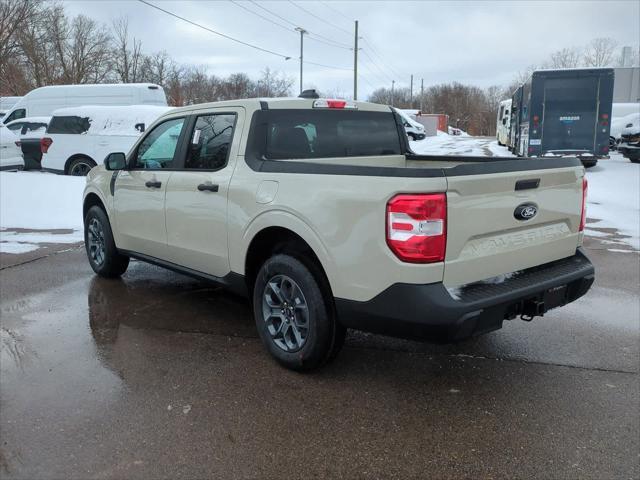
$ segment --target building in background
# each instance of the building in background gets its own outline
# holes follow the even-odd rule
[[[614,82],[613,103],[640,103],[640,67],[622,67],[613,69],[615,77]]]

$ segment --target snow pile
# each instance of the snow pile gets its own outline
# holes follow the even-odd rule
[[[59,109],[54,112],[52,116],[76,116],[82,118],[88,118],[90,122],[90,127],[88,133],[95,135],[120,136],[137,136],[142,133],[134,127],[138,124],[144,124],[147,129],[153,122],[163,114],[172,109],[172,107],[153,106],[145,105],[134,105],[132,106],[92,106],[72,107]]]
[[[38,172],[0,172],[0,251],[10,253],[22,253],[34,250],[42,243],[74,243],[83,241],[82,196],[86,180],[82,177],[61,176]],[[66,234],[53,234],[46,230],[69,229],[74,233]],[[43,232],[13,232],[9,229],[45,230]]]
[[[63,176],[39,172],[0,172],[0,228],[55,229],[70,229],[83,230],[82,207],[83,192],[86,182],[85,177]]]
[[[592,229],[609,228],[616,229],[619,233],[629,237],[618,239],[616,243],[627,243],[635,249],[640,251],[640,164],[634,164],[616,153],[612,153],[610,159],[600,160],[596,166],[587,170],[588,187],[587,208],[587,219],[597,220],[593,223],[587,223],[586,234],[590,236],[604,237],[603,232]]]

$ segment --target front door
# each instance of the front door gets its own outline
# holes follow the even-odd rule
[[[230,272],[227,232],[227,199],[230,181],[234,169],[244,122],[244,108],[225,108],[218,111],[196,114],[194,119],[189,124],[193,126],[188,133],[188,146],[185,153],[182,168],[173,173],[168,183],[166,195],[166,217],[168,252],[169,261],[188,268],[217,277],[223,277]]]
[[[114,194],[114,206],[116,226],[116,244],[122,249],[162,259],[166,256],[167,234],[165,220],[165,196],[167,187],[174,169],[174,163],[182,137],[185,118],[174,118],[166,121],[158,125],[146,135],[129,159],[129,169],[119,172],[115,183]]]

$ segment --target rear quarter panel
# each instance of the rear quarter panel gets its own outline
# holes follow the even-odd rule
[[[317,255],[330,282],[335,297],[361,301],[369,300],[394,283],[430,283],[442,281],[443,264],[419,265],[400,262],[386,245],[385,225],[386,205],[388,200],[398,193],[427,192],[446,192],[446,178],[415,178],[279,173],[258,172],[253,170],[240,157],[230,186],[228,215],[229,227],[230,262],[232,271],[244,274],[247,250],[254,236],[266,227],[277,226],[287,228],[302,237],[311,247]],[[263,182],[277,184],[277,191],[267,203],[258,203],[257,195]]]

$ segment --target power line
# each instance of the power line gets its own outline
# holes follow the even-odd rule
[[[228,0],[233,4],[271,23],[290,32],[295,34],[295,31],[291,28],[273,20],[244,6],[239,2],[235,0]]]
[[[319,3],[331,10],[337,13],[351,23],[351,22],[355,21],[346,15],[337,9],[331,6],[326,2],[322,1],[321,1]]]
[[[337,26],[323,18],[319,16],[299,5],[291,0],[288,0],[289,2],[290,3],[309,15],[310,15],[320,21],[328,25],[349,35],[352,35],[352,32],[350,32],[338,26]]]
[[[367,51],[363,49],[362,52],[368,59],[371,63],[373,65],[385,76],[391,81],[395,79],[392,76],[388,75],[386,71],[385,71],[368,55]]]
[[[371,51],[382,63],[386,65],[393,74],[394,75],[400,78],[402,78],[406,77],[406,76],[400,73],[395,69],[387,62],[384,60],[377,49],[367,38],[363,38],[363,39],[367,44],[369,47]]]
[[[305,60],[303,63],[333,69],[338,70],[353,71],[353,68],[343,67],[339,67],[322,64],[313,62],[310,62]]]
[[[192,21],[155,5],[145,0],[137,0],[140,2],[151,7],[171,16],[179,19],[204,30],[235,42],[269,54],[283,58],[287,60],[291,59],[291,56],[283,54],[257,46],[216,31],[212,29]]]
[[[316,33],[308,31],[309,36],[310,39],[332,46],[350,50],[351,48],[350,46],[336,41],[332,39]],[[294,28],[299,26],[286,18],[276,13],[253,0],[249,0],[252,4],[273,16],[288,23]],[[319,38],[312,38],[317,37]]]

